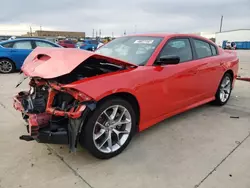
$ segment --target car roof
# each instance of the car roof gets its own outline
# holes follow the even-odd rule
[[[51,41],[39,38],[20,38],[16,39],[8,40],[0,42],[0,44],[3,44],[11,42],[24,41],[30,40],[33,41],[33,40],[38,41],[43,41],[53,43]]]
[[[216,45],[215,43],[207,38],[201,36],[196,34],[182,33],[147,33],[143,34],[140,34],[126,35],[130,37],[134,36],[143,37],[161,37],[167,39],[174,37],[190,37],[198,39],[205,41],[206,41],[215,45]],[[125,36],[124,36],[122,37],[127,37]]]
[[[127,35],[130,36],[141,36],[156,37],[161,37],[165,38],[176,37],[190,37],[201,38],[205,38],[200,36],[201,35],[191,34],[186,33],[188,34],[183,33],[179,34],[181,33],[147,33],[143,34],[139,34]]]

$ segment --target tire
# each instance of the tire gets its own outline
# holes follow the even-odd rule
[[[86,123],[83,127],[80,136],[80,145],[88,150],[91,154],[97,158],[102,159],[108,159],[113,157],[121,153],[127,146],[130,142],[136,130],[136,116],[134,111],[130,103],[120,98],[111,98],[104,101],[99,104],[95,110],[88,119]],[[119,119],[122,120],[119,122],[126,122],[126,123],[115,126]],[[107,119],[109,117],[112,118],[112,113],[117,114],[111,121]],[[105,110],[106,112],[107,116],[104,114]],[[116,106],[117,108],[116,112],[115,111]],[[113,125],[116,128],[112,128]],[[95,123],[98,121],[100,123]],[[119,137],[120,141],[118,143]],[[123,119],[126,118],[126,121]]]
[[[231,75],[229,73],[225,73],[220,83],[216,93],[214,102],[213,102],[215,105],[220,106],[225,105],[228,101],[231,95],[232,89],[232,83],[233,79]],[[228,83],[228,84],[225,83],[229,82]]]
[[[16,69],[14,62],[9,59],[2,58],[1,60],[0,58],[0,73],[6,74],[14,72]]]

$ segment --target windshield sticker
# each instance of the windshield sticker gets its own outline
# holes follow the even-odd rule
[[[153,40],[137,40],[133,43],[136,44],[151,44],[155,41]]]

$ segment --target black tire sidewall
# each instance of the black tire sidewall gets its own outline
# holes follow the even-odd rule
[[[232,91],[232,84],[233,80],[232,76],[228,73],[225,73],[223,77],[220,82],[217,92],[216,91],[216,95],[215,98],[216,96],[215,104],[223,106],[221,105],[223,105],[227,103],[230,98]],[[230,79],[230,85],[231,83],[230,87],[231,87],[228,99],[224,102],[221,101],[220,94],[220,88],[222,83],[226,76],[227,77]]]
[[[13,61],[10,60],[5,58],[1,58],[0,61],[4,60],[10,62],[12,65],[12,69],[8,72],[2,72],[0,69],[0,73],[3,74],[13,73],[15,70],[15,63],[14,65]]]
[[[85,148],[93,155],[98,158],[103,159],[108,159],[113,157],[121,153],[127,146],[130,142],[135,132],[136,128],[136,116],[134,111],[130,103],[120,98],[111,98],[98,104],[97,107],[87,120],[86,124],[84,125],[83,126],[80,136],[80,142],[81,146]],[[129,112],[131,116],[132,125],[131,130],[131,131],[128,138],[124,144],[117,150],[115,152],[109,153],[104,153],[98,150],[95,145],[93,139],[93,129],[96,121],[100,114],[106,109],[110,106],[114,106],[112,105],[120,105],[125,107]]]

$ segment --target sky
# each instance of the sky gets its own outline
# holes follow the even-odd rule
[[[222,14],[224,17],[223,26],[223,30],[238,29],[250,29],[250,0],[127,0],[123,1],[119,0],[80,0],[76,1],[68,0],[8,0],[1,2],[1,7],[0,22],[0,34],[12,34],[16,35],[23,34],[29,31],[31,26],[33,30],[39,30],[41,25],[42,30],[54,30],[75,31],[86,32],[86,36],[92,36],[93,29],[100,31],[104,37],[110,35],[118,36],[123,35],[125,29],[127,34],[138,33],[162,32],[171,33],[176,32],[180,33],[201,32],[219,32],[220,20]]]

